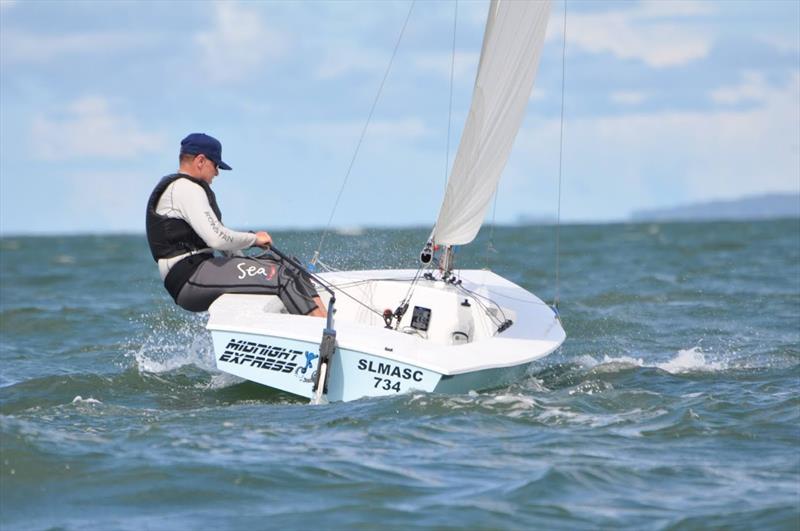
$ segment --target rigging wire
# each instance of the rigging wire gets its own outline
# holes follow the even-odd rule
[[[452,42],[451,62],[449,92],[449,100],[447,130],[446,151],[444,174],[444,191],[446,194],[449,168],[449,155],[451,135],[453,93],[454,81],[454,69],[456,45],[457,24],[458,16],[458,0],[455,0],[454,5],[453,33]],[[430,263],[419,266],[411,282],[407,291],[398,308],[399,309],[406,307],[412,297],[417,283],[423,270],[430,267]],[[403,309],[397,321],[402,318]]]
[[[562,51],[562,72],[561,95],[560,129],[559,150],[558,192],[555,244],[555,294],[553,307],[557,310],[560,300],[560,230],[561,208],[562,175],[563,161],[564,118],[565,100],[566,58],[567,24],[567,0],[564,0],[563,36]]]
[[[379,311],[373,308],[347,292],[340,286],[325,281],[325,284],[321,283],[319,277],[314,280],[324,287],[326,283],[332,290],[335,290],[342,294],[351,299],[358,304],[382,318],[383,318],[383,314]]]
[[[416,271],[414,276],[410,284],[405,296],[400,304],[402,306],[409,302],[412,295],[415,287],[420,277],[420,275],[423,269],[429,267],[429,264],[421,264]]]
[[[414,7],[416,0],[412,0],[407,14],[390,59],[374,99],[348,167],[345,174],[342,184],[339,190],[326,226],[313,257],[311,263],[315,264],[319,257],[320,252],[330,228],[331,224],[340,200],[350,175],[374,112],[400,45],[403,36]]]

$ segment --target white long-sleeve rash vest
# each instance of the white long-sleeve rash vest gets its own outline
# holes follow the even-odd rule
[[[247,232],[234,231],[225,227],[215,214],[202,187],[188,179],[181,178],[175,181],[169,185],[161,196],[156,207],[156,213],[167,217],[182,219],[189,223],[198,235],[208,244],[209,248],[196,252],[209,252],[213,249],[221,251],[238,251],[253,246],[256,240],[255,234]],[[158,262],[161,278],[164,279],[172,265],[192,253],[186,253],[172,258],[160,259]]]

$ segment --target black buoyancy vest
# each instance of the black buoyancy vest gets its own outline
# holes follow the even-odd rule
[[[185,178],[201,186],[205,192],[209,203],[220,222],[222,218],[214,193],[206,182],[184,174],[177,173],[166,176],[160,180],[151,194],[147,204],[146,221],[146,229],[149,246],[153,257],[156,261],[162,258],[171,258],[189,252],[209,247],[185,219],[171,218],[156,213],[156,208],[161,197],[167,187],[178,179]]]

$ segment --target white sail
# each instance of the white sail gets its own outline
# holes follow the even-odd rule
[[[446,192],[433,233],[433,240],[440,245],[461,245],[471,242],[478,232],[509,156],[513,143],[521,124],[532,88],[544,40],[550,9],[550,0],[492,0],[489,11],[478,70],[470,110],[448,183]]]

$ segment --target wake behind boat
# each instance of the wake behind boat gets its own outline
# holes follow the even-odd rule
[[[419,270],[331,271],[308,276],[328,292],[323,298],[329,309],[328,320],[287,314],[276,296],[225,294],[212,303],[207,328],[211,329],[218,368],[224,372],[320,402],[420,391],[457,393],[500,387],[522,377],[530,364],[558,349],[566,336],[555,310],[521,287],[487,270],[457,270],[454,265],[453,246],[471,243],[479,231],[518,132],[533,85],[549,16],[549,2],[491,1],[471,107],[436,224],[420,255]]]

